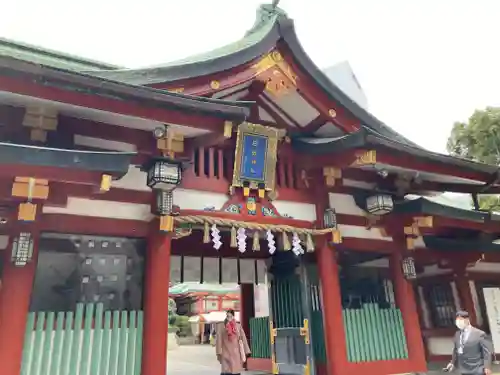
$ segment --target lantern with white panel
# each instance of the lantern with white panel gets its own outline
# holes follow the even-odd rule
[[[405,279],[409,280],[413,280],[417,278],[416,268],[415,265],[414,258],[410,256],[406,257],[402,260],[402,269]]]
[[[391,195],[387,194],[376,194],[369,196],[366,200],[366,209],[368,213],[379,216],[387,214],[393,211],[394,203]]]
[[[12,242],[11,256],[11,260],[16,267],[24,267],[27,263],[31,261],[33,256],[33,239],[31,233],[27,232],[21,232]]]
[[[147,173],[146,185],[155,191],[156,205],[154,213],[160,217],[160,230],[166,232],[171,232],[174,228],[174,220],[172,215],[173,205],[173,191],[181,182],[182,178],[183,162],[181,161],[166,157],[155,157],[150,159],[147,163],[143,165],[141,169]]]
[[[143,166],[143,170],[147,172],[147,186],[151,188],[166,191],[171,191],[177,187],[181,183],[183,164],[181,161],[165,157],[156,157],[149,160],[147,164]]]

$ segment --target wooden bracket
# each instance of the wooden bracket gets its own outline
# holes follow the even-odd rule
[[[101,182],[99,190],[100,193],[108,192],[111,188],[112,181],[112,177],[111,175],[103,174],[101,178]]]
[[[342,242],[342,238],[341,234],[339,230],[333,230],[332,233],[332,243],[337,244],[343,243]]]
[[[223,133],[225,138],[230,138],[232,137],[233,127],[233,123],[230,121],[225,121],[224,124],[224,133]]]
[[[30,137],[32,141],[41,142],[43,143],[46,142],[47,136],[47,131],[54,131],[57,129],[58,121],[58,115],[57,111],[51,108],[41,106],[39,107],[27,107],[25,113],[22,124],[26,127],[31,128]]]
[[[414,223],[417,227],[422,228],[433,228],[433,216],[427,216],[423,217],[415,217],[414,219]]]
[[[165,215],[167,216],[160,216],[160,223],[159,227],[160,231],[165,232],[172,232],[174,229],[174,217],[170,215]]]
[[[36,220],[37,206],[38,205],[28,202],[24,203],[20,203],[19,205],[18,214],[18,219],[19,221],[23,221],[32,222]]]
[[[356,159],[355,160],[352,164],[354,166],[360,166],[371,165],[376,164],[377,160],[376,154],[376,150],[366,150],[368,151],[364,151],[356,152],[355,155]]]
[[[336,185],[336,180],[338,180],[342,178],[342,173],[341,169],[333,167],[324,167],[323,170],[323,174],[325,178],[325,182],[327,186],[331,186],[332,187]]]
[[[175,133],[171,130],[167,130],[167,134],[165,138],[161,138],[157,140],[157,148],[165,154],[171,154],[172,157],[174,153],[184,153],[184,136],[181,134]]]
[[[31,178],[29,177],[16,177],[12,187],[11,196],[14,197],[32,199],[46,200],[48,198],[49,192],[48,180]]]
[[[410,237],[406,237],[406,246],[408,250],[415,250],[415,239],[416,238],[408,236]]]

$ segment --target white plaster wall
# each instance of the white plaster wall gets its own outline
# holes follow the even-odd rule
[[[420,313],[424,314],[423,315],[422,317],[423,323],[423,328],[428,329],[432,327],[429,308],[427,303],[425,299],[424,291],[422,286],[419,286],[417,290],[418,290],[418,296],[420,304],[421,309]]]
[[[469,281],[469,286],[470,288],[474,306],[474,310],[476,314],[476,319],[478,326],[482,326],[484,321],[479,303],[479,298],[475,283],[474,281]]]
[[[69,197],[67,203],[66,207],[57,207],[43,206],[43,213],[66,214],[106,218],[110,218],[134,220],[149,221],[154,217],[151,213],[150,205],[119,202],[92,199],[73,197]]]
[[[269,298],[269,285],[267,282],[267,275],[266,277],[266,283],[257,285],[254,286],[254,305],[255,317],[265,317],[270,315]]]
[[[329,193],[329,201],[330,207],[335,209],[336,213],[363,216],[365,215],[364,211],[356,205],[354,199],[351,195],[345,194],[333,193]]]
[[[316,221],[316,207],[314,204],[294,202],[281,200],[277,200],[272,202],[275,207],[280,215],[284,216],[288,215],[294,219],[310,221]]]
[[[128,172],[124,177],[117,181],[113,181],[112,186],[113,187],[123,188],[126,189],[142,191],[148,191],[152,190],[146,185],[146,173],[141,171],[138,166],[130,165]]]
[[[457,286],[455,282],[452,282],[450,283],[454,301],[456,312],[464,308],[461,305],[460,297],[459,296]]]
[[[212,207],[216,210],[220,210],[224,204],[228,199],[228,195],[220,193],[206,192],[206,191],[187,189],[178,188],[173,191],[174,200],[174,204],[179,206],[182,209],[201,210]]]
[[[0,235],[0,250],[5,250],[7,248],[9,240],[9,236],[4,235]]]
[[[372,228],[368,229],[364,227],[359,226],[339,224],[338,227],[343,238],[344,237],[349,237],[369,239],[380,240],[391,242],[393,238],[387,237],[382,236],[380,230],[377,228]]]
[[[467,270],[476,272],[495,273],[500,273],[500,263],[495,263],[479,261],[472,266],[467,268]]]

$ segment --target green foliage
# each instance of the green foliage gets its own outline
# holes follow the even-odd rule
[[[448,152],[452,155],[484,163],[495,165],[500,165],[500,108],[494,107],[488,107],[484,110],[476,110],[466,123],[462,122],[456,122],[453,126],[451,134],[448,140],[447,147]]]
[[[500,212],[500,196],[494,195],[485,195],[479,197],[479,203],[480,209],[485,210],[491,211]]]
[[[500,165],[500,108],[496,107],[488,107],[483,110],[476,110],[472,115],[467,122],[456,122],[453,126],[450,136],[447,143],[447,150],[451,155],[467,159],[492,165]],[[500,197],[493,195],[479,196],[479,204],[481,209],[495,211],[500,211]]]
[[[178,335],[182,337],[191,336],[192,334],[191,325],[189,322],[189,317],[187,316],[177,315],[173,324],[178,330]]]
[[[174,323],[177,316],[176,311],[177,313],[177,308],[175,300],[171,298],[169,298],[168,305],[168,310],[169,324],[171,325]]]

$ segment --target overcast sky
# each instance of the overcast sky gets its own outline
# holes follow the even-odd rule
[[[319,67],[327,67],[345,59],[350,62],[368,98],[371,112],[390,126],[417,143],[434,151],[444,152],[447,138],[454,120],[466,120],[475,108],[500,105],[500,55],[498,23],[500,12],[500,0],[281,0],[280,5],[295,21],[298,36],[306,51]],[[238,39],[252,26],[259,0],[143,0],[139,1],[97,0],[73,1],[51,0],[18,0],[1,3],[0,36],[107,62],[130,67],[160,64],[219,47]]]

